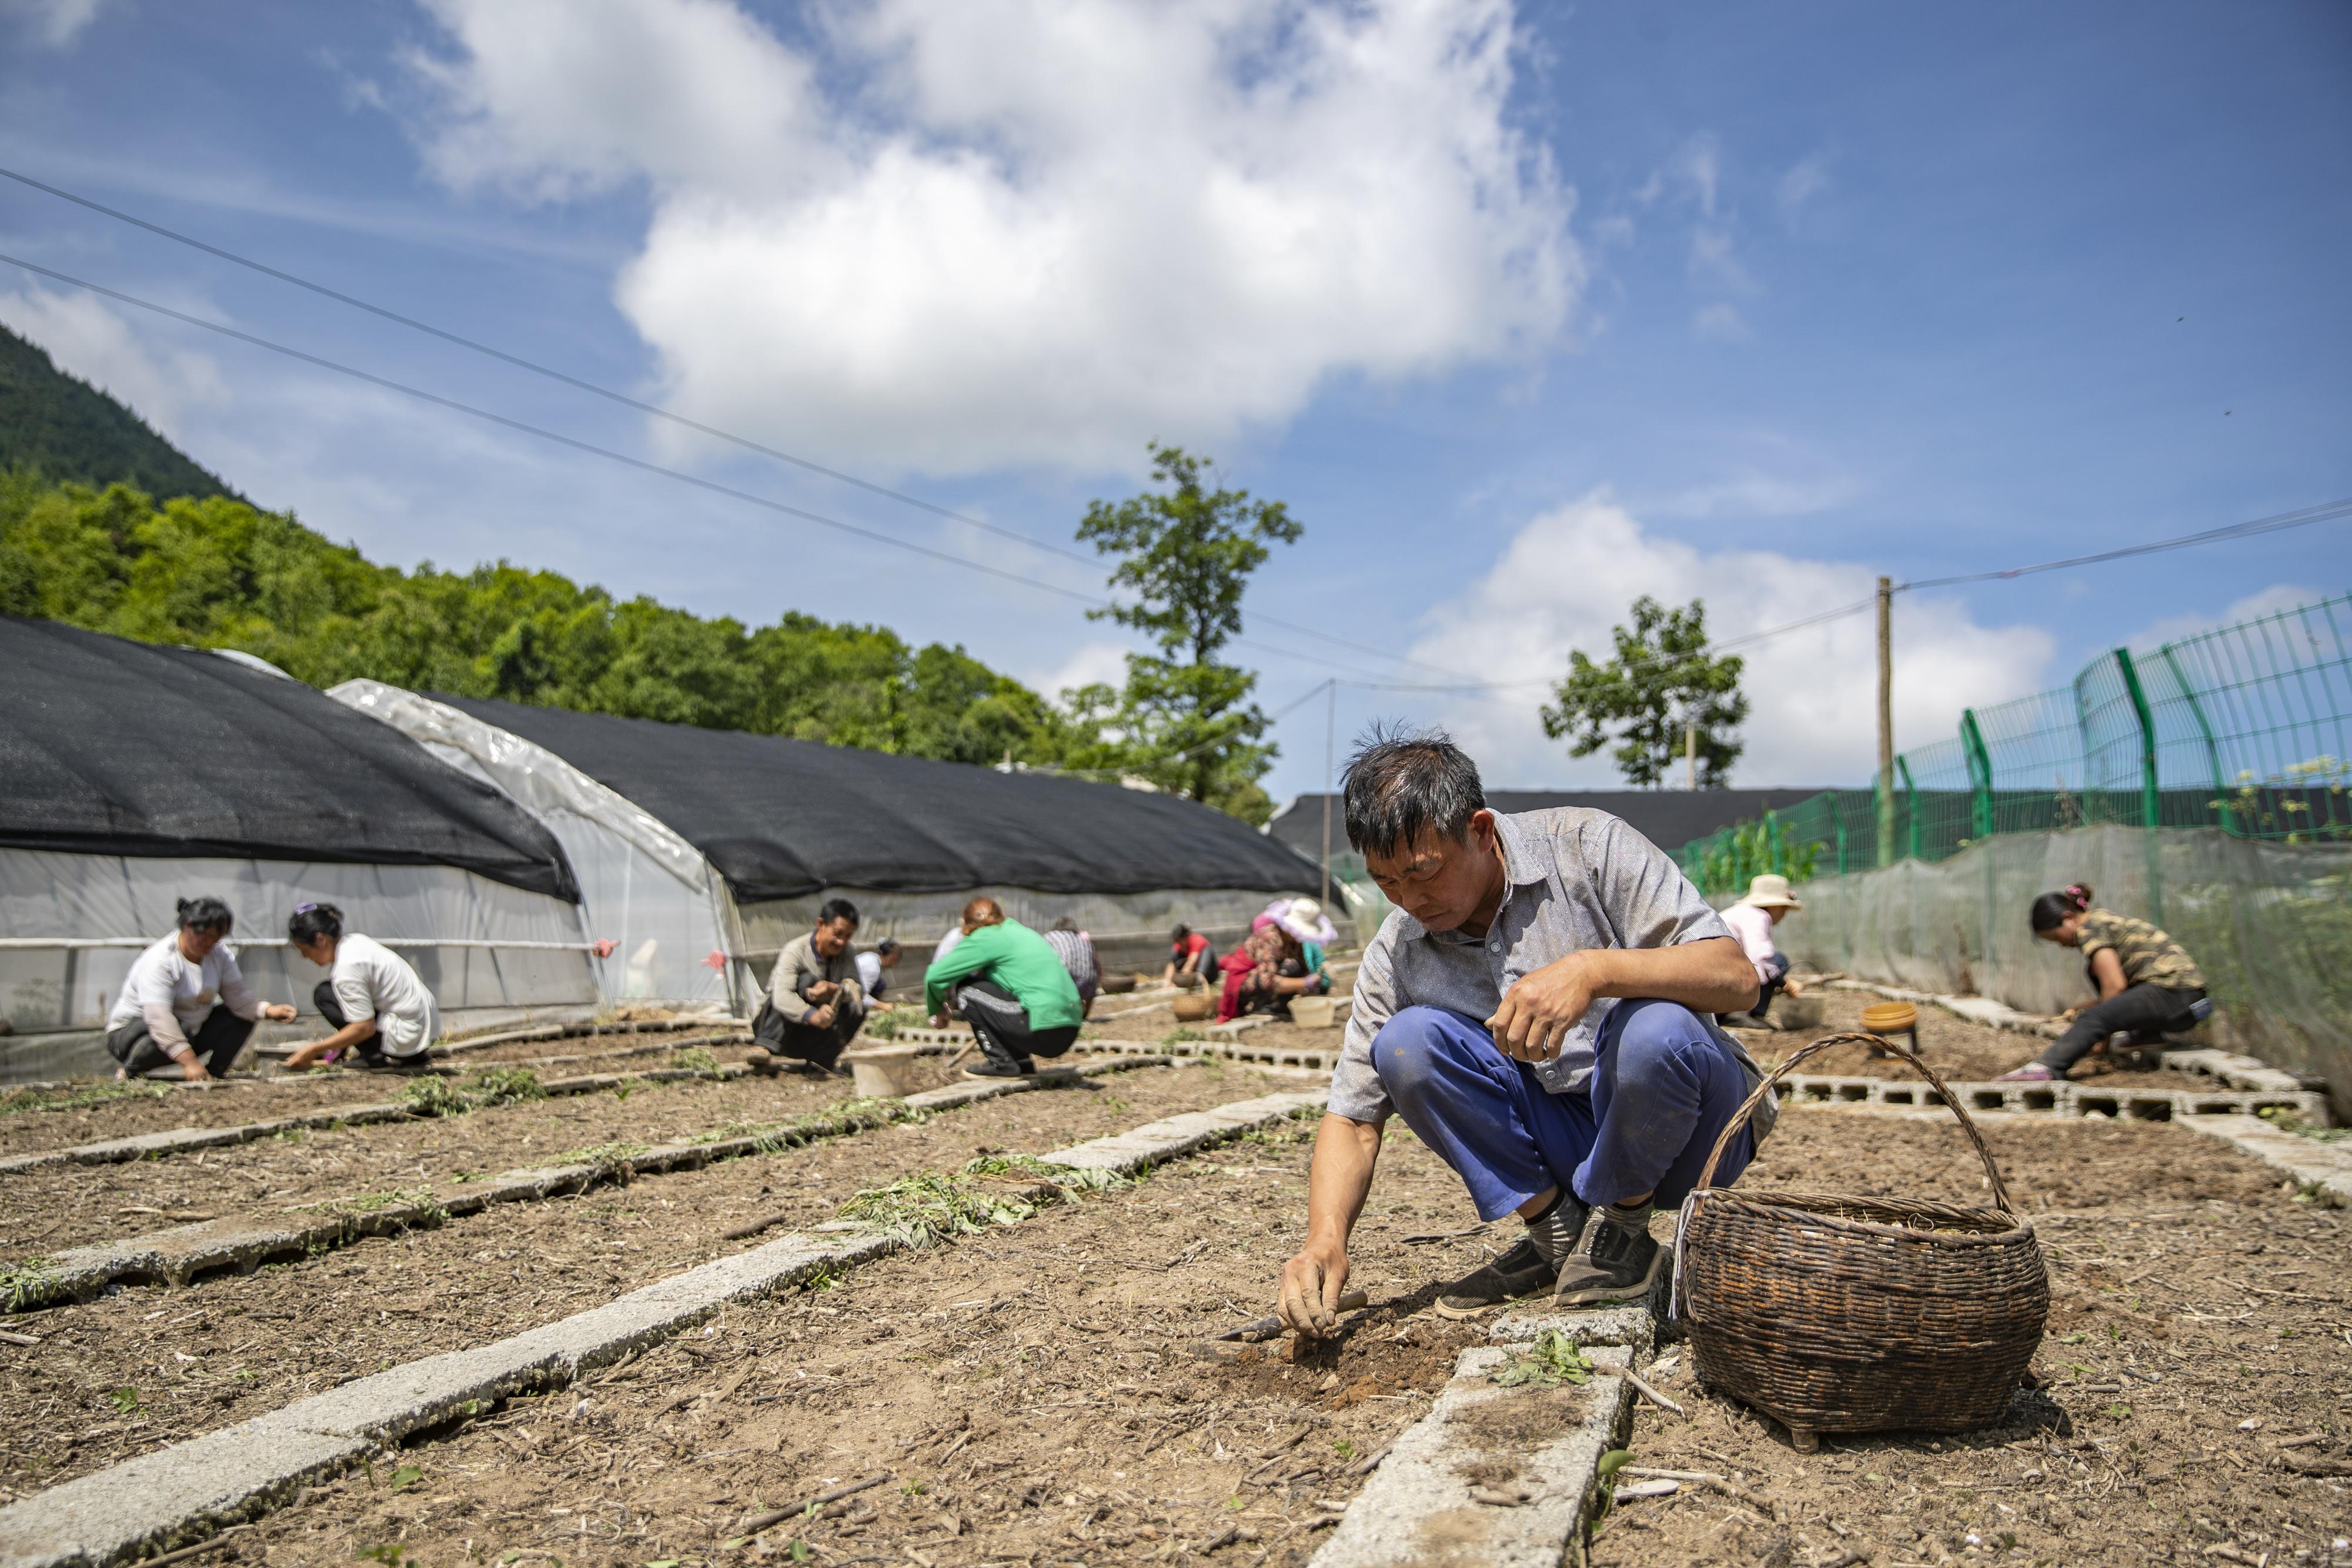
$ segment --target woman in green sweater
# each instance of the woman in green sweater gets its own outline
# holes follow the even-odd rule
[[[982,895],[968,902],[961,915],[961,938],[926,971],[926,1004],[934,1027],[944,1027],[951,1011],[967,1019],[980,1042],[984,1060],[964,1069],[968,1076],[985,1079],[1019,1077],[1035,1071],[1034,1057],[1063,1055],[1076,1040],[1084,1013],[1077,988],[1055,949],[1036,932],[1007,918],[995,900]]]

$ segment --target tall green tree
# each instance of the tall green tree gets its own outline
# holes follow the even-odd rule
[[[754,631],[730,618],[705,619],[643,597],[617,601],[603,589],[501,561],[458,573],[423,565],[411,573],[374,563],[284,516],[222,496],[155,502],[130,486],[50,485],[28,466],[0,472],[0,613],[38,616],[144,641],[247,651],[320,687],[363,675],[406,687],[790,737],[964,762],[1059,765],[1102,751],[1085,725],[957,647],[912,648],[887,628],[829,623],[795,612]]]
[[[1613,627],[1614,657],[1598,664],[1581,651],[1571,653],[1569,674],[1554,685],[1554,700],[1539,712],[1548,737],[1570,739],[1571,755],[1581,758],[1615,741],[1612,756],[1627,783],[1653,789],[1683,767],[1689,728],[1696,726],[1699,786],[1710,789],[1726,787],[1730,768],[1745,748],[1736,733],[1749,713],[1748,698],[1738,689],[1745,663],[1738,655],[1708,655],[1702,600],[1671,610],[1645,594],[1631,606],[1632,624]]]
[[[1123,754],[1118,766],[1164,788],[1259,824],[1270,817],[1273,804],[1258,782],[1278,752],[1264,739],[1268,718],[1250,699],[1257,675],[1217,656],[1243,629],[1242,601],[1251,574],[1269,559],[1272,543],[1295,543],[1303,531],[1281,502],[1257,500],[1243,490],[1208,487],[1212,460],[1155,443],[1149,448],[1159,489],[1116,502],[1094,501],[1077,529],[1077,538],[1118,561],[1108,578],[1111,587],[1133,596],[1131,601],[1088,613],[1145,632],[1158,647],[1157,654],[1129,654],[1123,691],[1097,687],[1074,695],[1073,721],[1115,732]]]

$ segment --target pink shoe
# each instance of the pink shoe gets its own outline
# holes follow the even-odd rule
[[[1992,1082],[2053,1082],[2058,1076],[2046,1065],[2037,1061],[1996,1077]]]

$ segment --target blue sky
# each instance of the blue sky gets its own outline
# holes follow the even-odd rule
[[[1740,635],[1862,598],[1872,582],[1999,568],[2195,530],[2352,495],[2352,12],[2338,5],[1915,7],[1448,4],[1102,5],[849,0],[803,8],[696,0],[487,0],[173,6],[148,0],[14,0],[0,8],[0,141],[6,165],[567,371],[1064,546],[1088,497],[1129,492],[1154,436],[1214,453],[1229,480],[1287,501],[1307,531],[1253,587],[1252,609],[1392,652],[1402,663],[1268,629],[1245,651],[1278,708],[1333,673],[1363,684],[1497,683],[1481,695],[1341,688],[1340,741],[1377,714],[1446,723],[1475,746],[1493,784],[1608,783],[1606,758],[1571,760],[1533,718],[1570,647],[1601,648],[1634,593],[1706,598],[1717,635]],[[793,608],[951,643],[1042,685],[1115,674],[1125,641],[1071,601],[851,539],[421,405],[18,275],[0,277],[0,317],[134,405],[252,497],[399,564],[509,559],[754,623]],[[1081,590],[1100,572],[706,443],[14,186],[0,191],[6,252],[810,509]],[[2092,653],[2352,586],[2352,533],[2341,522],[2227,546],[1897,601],[1898,744],[1944,738],[1960,709],[2063,682]],[[1853,783],[1872,764],[1869,625],[1860,616],[1758,647],[1744,785]],[[1283,718],[1277,796],[1320,783],[1326,705],[1318,697]]]

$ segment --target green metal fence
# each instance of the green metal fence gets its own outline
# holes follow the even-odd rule
[[[1892,841],[1896,860],[1941,861],[1992,835],[2095,825],[2220,828],[2232,837],[2300,843],[2352,841],[2352,594],[2179,640],[2140,655],[2120,647],[2091,662],[2070,686],[1962,714],[1958,734],[1896,758]],[[1878,865],[1877,795],[1864,789],[1832,790],[1683,845],[1676,857],[1705,893],[1739,892],[1758,872],[1777,872],[1799,881]]]

